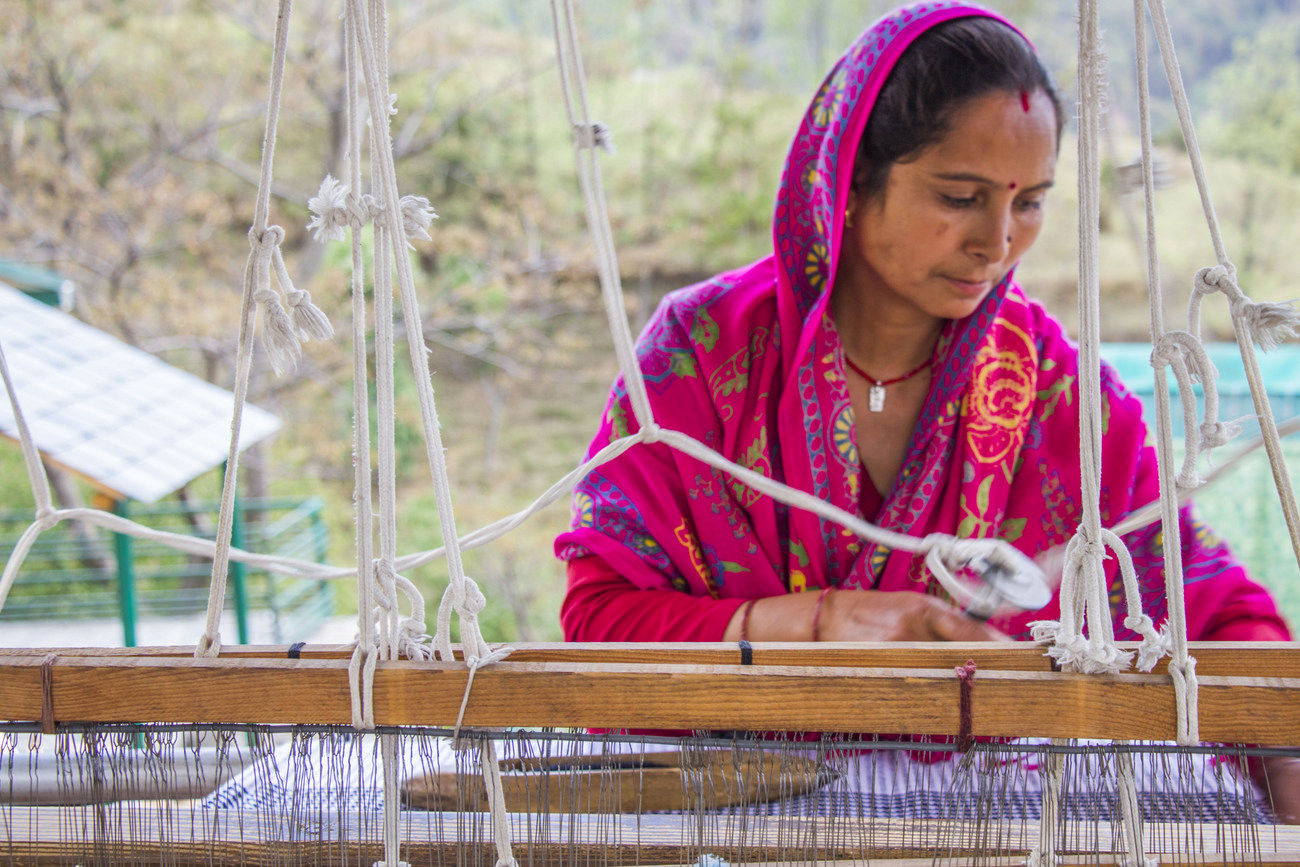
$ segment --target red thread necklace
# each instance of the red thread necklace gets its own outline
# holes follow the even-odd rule
[[[872,412],[883,412],[886,386],[896,384],[909,379],[931,366],[932,356],[928,357],[918,366],[906,373],[898,377],[886,380],[880,380],[868,373],[852,361],[846,353],[843,354],[845,363],[857,374],[867,380],[870,384],[868,396],[868,409]]]

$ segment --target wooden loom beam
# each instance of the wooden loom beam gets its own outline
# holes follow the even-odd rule
[[[528,653],[523,648],[514,657],[477,671],[463,721],[466,726],[529,726],[743,730],[794,730],[954,735],[959,731],[959,683],[951,668],[517,661]],[[336,655],[296,659],[229,654],[213,659],[148,654],[61,655],[50,669],[54,715],[58,722],[268,723],[349,724],[351,719],[347,659]],[[1152,740],[1173,740],[1176,726],[1172,681],[1166,674],[1089,676],[1041,671],[979,668],[971,691],[973,735]],[[1200,735],[1207,741],[1286,745],[1300,743],[1300,678],[1200,675]],[[461,664],[399,661],[379,664],[374,683],[375,719],[379,725],[454,726],[469,675]],[[0,653],[0,719],[39,721],[43,707],[42,666],[47,653]],[[828,647],[818,652],[860,662],[865,649]],[[1013,649],[989,647],[995,656]],[[558,647],[538,652],[564,655]]]
[[[973,659],[979,668],[1012,671],[1052,671],[1052,666],[1041,645],[1025,642],[818,642],[775,642],[753,644],[753,664],[864,668],[927,668],[950,669]],[[562,662],[719,665],[738,664],[741,660],[737,644],[716,642],[678,643],[584,643],[532,642],[515,644],[510,659],[516,662]],[[1269,677],[1300,678],[1300,642],[1191,642],[1191,655],[1197,659],[1197,675],[1254,676],[1266,671]],[[0,648],[0,662],[8,657],[52,654],[59,658],[190,658],[195,653],[192,645],[158,647],[14,649]],[[287,659],[290,645],[235,645],[222,647],[221,659]],[[353,651],[350,644],[304,645],[295,651],[301,659],[348,659]],[[1167,673],[1167,659],[1160,661],[1153,674]],[[1134,650],[1138,642],[1118,642],[1122,649]],[[459,644],[453,646],[457,659],[462,658]]]

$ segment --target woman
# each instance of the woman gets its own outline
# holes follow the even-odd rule
[[[1032,557],[1068,540],[1080,517],[1077,352],[1059,323],[1014,283],[1013,268],[1037,237],[1056,164],[1063,110],[1029,43],[1007,22],[978,7],[931,1],[896,11],[864,32],[831,72],[808,110],[788,155],[775,209],[773,256],[668,296],[639,340],[638,355],[658,422],[696,437],[736,461],[898,532],[1003,538]],[[948,603],[918,557],[865,543],[826,520],[782,505],[663,445],[640,445],[592,473],[576,490],[573,528],[557,540],[557,554],[569,562],[569,586],[561,617],[569,640],[959,640],[1027,637],[1029,621],[1056,618],[1059,604],[978,624]],[[1290,636],[1271,599],[1211,533],[1182,511],[1188,630],[1192,639],[1285,640]],[[1106,426],[1103,447],[1102,518],[1109,525],[1158,496],[1156,465],[1138,402],[1108,369],[1102,373]],[[1154,526],[1125,538],[1139,568],[1144,608],[1158,624],[1165,615],[1159,529]],[[591,451],[631,431],[635,424],[621,380],[615,386]]]

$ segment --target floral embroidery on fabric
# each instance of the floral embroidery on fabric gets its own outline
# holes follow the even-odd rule
[[[996,345],[986,344],[977,355],[969,388],[966,393],[966,434],[969,447],[978,461],[995,465],[1017,450],[1023,441],[1026,420],[1032,408],[1036,391],[1037,357],[1033,344],[1022,330],[1012,325],[1007,325],[998,330],[1010,339]]]

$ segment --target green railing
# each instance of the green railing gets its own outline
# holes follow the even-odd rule
[[[125,646],[135,646],[137,621],[142,617],[181,617],[205,610],[211,569],[210,560],[180,553],[160,543],[141,540],[87,526],[65,523],[43,533],[29,554],[0,616],[0,621],[121,617]],[[263,611],[269,615],[270,639],[276,643],[303,637],[334,611],[334,590],[329,583],[280,576],[232,563],[227,608],[234,612],[239,642],[248,642],[250,612]],[[325,562],[328,542],[319,499],[274,498],[238,501],[232,537],[237,546],[251,551]],[[217,504],[171,502],[148,506],[128,502],[118,503],[117,512],[147,526],[212,539],[217,521]],[[31,520],[30,512],[0,513],[0,562],[6,561],[19,535]]]

